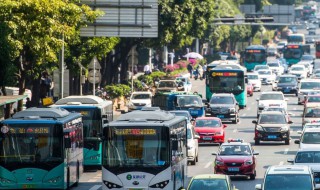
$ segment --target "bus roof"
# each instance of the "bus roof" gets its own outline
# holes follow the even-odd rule
[[[66,97],[61,99],[56,102],[55,101],[55,105],[112,105],[112,101],[105,100],[97,96],[89,95],[85,95],[87,96],[72,96]]]
[[[251,45],[245,48],[246,50],[249,49],[261,49],[259,50],[264,49],[265,51],[266,48],[264,46],[260,45]]]
[[[12,116],[12,118],[4,120],[3,122],[6,123],[19,123],[23,122],[28,123],[40,123],[44,121],[46,121],[46,123],[64,123],[80,117],[81,117],[81,114],[79,113],[68,112],[67,110],[60,108],[31,108],[18,112]]]
[[[169,112],[161,110],[138,110],[125,114],[121,115],[117,120],[109,123],[108,126],[125,126],[123,125],[130,126],[135,126],[140,125],[138,126],[149,125],[149,127],[151,122],[153,125],[164,126],[169,125],[186,120],[186,118],[182,116],[176,116],[173,114]]]

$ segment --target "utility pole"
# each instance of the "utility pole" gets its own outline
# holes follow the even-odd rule
[[[59,71],[60,69],[59,74],[60,72],[59,79],[60,84],[59,86],[60,90],[59,88],[60,94],[60,99],[64,97],[64,33],[62,36],[62,46],[60,60]]]

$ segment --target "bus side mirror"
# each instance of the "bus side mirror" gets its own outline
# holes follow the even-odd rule
[[[64,140],[64,144],[65,148],[71,148],[71,138],[69,137],[65,137]]]

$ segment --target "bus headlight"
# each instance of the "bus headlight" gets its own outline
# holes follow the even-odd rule
[[[61,179],[61,177],[59,176],[54,178],[53,178],[49,180],[48,179],[48,183],[56,183],[60,181]]]
[[[5,184],[10,184],[14,182],[12,181],[2,177],[0,177],[0,183]]]
[[[99,159],[100,155],[98,154],[99,155],[90,156],[90,158],[89,156],[90,160],[95,160]]]
[[[229,112],[231,113],[235,113],[235,108],[229,108]]]
[[[165,180],[167,181],[163,181],[150,186],[152,188],[159,188],[164,189],[162,188],[166,187],[169,182],[169,180]]]
[[[121,188],[123,187],[119,185],[108,181],[103,181],[103,183],[110,189],[117,188]]]

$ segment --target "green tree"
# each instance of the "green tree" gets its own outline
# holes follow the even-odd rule
[[[75,36],[79,26],[84,25],[84,20],[91,21],[103,13],[96,11],[92,11],[91,8],[85,5],[79,5],[76,0],[64,1],[66,0],[26,0],[22,1],[18,0],[2,0],[0,3],[0,23],[4,23],[6,31],[1,31],[0,36],[4,35],[7,37],[1,38],[2,43],[8,43],[11,54],[7,58],[2,56],[0,62],[5,62],[6,60],[16,60],[12,62],[15,63],[18,69],[19,94],[23,94],[25,89],[25,84],[26,78],[33,78],[32,100],[35,105],[38,101],[39,97],[39,86],[40,74],[43,70],[57,67],[58,53],[63,43],[62,37],[63,35],[66,43],[74,34]],[[21,100],[19,107],[22,108],[22,102]],[[18,59],[19,55],[22,59]]]

